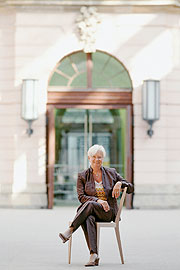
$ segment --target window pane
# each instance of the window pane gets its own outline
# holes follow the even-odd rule
[[[111,84],[110,83],[104,75],[105,74],[101,74],[97,72],[93,72],[92,85],[93,88],[106,88],[111,87]]]
[[[86,70],[86,54],[82,52],[77,52],[79,53],[72,54],[70,57],[70,58],[72,62],[73,63],[74,63],[76,67],[78,72],[81,72]]]
[[[124,67],[118,60],[111,56],[107,54],[101,52],[97,52],[93,54],[92,55],[93,62],[92,81],[92,87],[95,88],[110,88],[108,87],[115,88],[132,88],[131,83],[131,81],[127,72],[124,68]]]
[[[61,75],[55,72],[54,72],[53,76],[51,78],[49,85],[52,86],[63,86],[68,84],[68,79]]]
[[[71,77],[72,76],[74,75],[75,71],[72,66],[69,58],[68,57],[64,59],[60,64],[57,69],[61,71],[65,74]]]
[[[110,56],[107,54],[101,52],[97,52],[92,54],[93,66],[93,74],[94,76],[96,72],[101,73],[104,69],[108,63],[110,59]]]
[[[76,88],[78,87],[83,88],[81,87],[86,88],[87,88],[87,73],[85,72],[78,75],[78,76],[74,78],[70,86],[76,87]]]
[[[129,76],[126,70],[123,70],[121,73],[116,76],[112,78],[111,79],[111,85],[114,87],[120,88],[124,88],[128,89],[131,88],[131,82],[129,78]]]

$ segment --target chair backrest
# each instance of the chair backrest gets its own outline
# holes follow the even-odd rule
[[[118,211],[116,216],[115,223],[118,223],[119,222],[121,213],[125,198],[127,190],[127,187],[125,187],[122,192],[122,196],[121,197]]]

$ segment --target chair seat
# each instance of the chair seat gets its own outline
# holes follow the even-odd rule
[[[96,225],[102,227],[116,227],[116,223],[114,222],[96,222]]]

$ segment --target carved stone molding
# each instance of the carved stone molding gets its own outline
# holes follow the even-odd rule
[[[180,7],[180,0],[103,0],[105,1],[99,0],[0,0],[0,7],[5,6],[84,6],[82,5],[91,6],[173,6]]]
[[[89,7],[83,6],[82,8],[81,6],[80,13],[81,13],[76,20],[77,25],[79,32],[80,38],[81,44],[82,42],[83,49],[85,53],[92,53],[96,51],[96,45],[95,47],[97,30],[98,25],[100,22],[100,18],[98,13],[96,7]]]

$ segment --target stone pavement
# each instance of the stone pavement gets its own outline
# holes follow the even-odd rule
[[[0,270],[63,270],[86,269],[83,264],[88,261],[89,255],[81,228],[73,234],[72,258],[72,264],[68,265],[67,243],[63,244],[58,237],[58,233],[65,230],[69,221],[73,219],[76,209],[75,207],[61,207],[53,210],[7,209],[0,209]],[[100,247],[100,266],[94,268],[100,270],[107,269],[136,270],[180,270],[180,210],[127,210],[123,210],[121,226],[121,235],[125,261],[124,265],[121,264],[113,229],[109,228],[105,228],[101,229]]]

